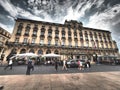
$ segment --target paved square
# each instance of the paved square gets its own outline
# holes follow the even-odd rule
[[[3,90],[120,90],[120,72],[119,70],[120,66],[104,66],[105,65],[101,66],[93,66],[94,68],[96,71],[92,70],[90,67],[91,71],[85,70],[87,71],[79,71],[75,68],[73,69],[74,73],[73,71],[72,73],[72,67],[70,71],[70,68],[67,74],[67,71],[61,71],[58,73],[54,71],[54,73],[45,73],[45,72],[41,74],[42,73],[37,74],[33,72],[31,75],[19,74],[14,73],[14,75],[1,75],[0,78],[0,84],[5,86]],[[103,66],[106,69],[102,71],[101,72],[101,67],[103,70]],[[10,70],[4,72],[9,72],[6,74],[9,74]],[[50,70],[53,70],[54,68],[51,67]],[[111,71],[107,69],[111,67]],[[22,68],[24,67],[20,67],[18,68]],[[45,66],[44,70],[46,68]],[[14,71],[15,72],[16,68]],[[1,66],[0,68],[2,68]],[[114,67],[114,71],[113,69]],[[2,70],[1,72],[3,72]],[[95,68],[96,67],[96,69]]]

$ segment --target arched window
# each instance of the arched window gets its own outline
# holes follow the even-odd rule
[[[52,51],[48,49],[46,52],[46,54],[52,53],[50,52]]]
[[[30,51],[28,52],[34,53],[34,49],[30,49]]]
[[[58,50],[55,50],[54,52],[55,54],[59,54]]]
[[[38,50],[38,54],[43,54],[43,51],[42,50]]]
[[[26,53],[26,50],[25,49],[21,49],[20,53]]]

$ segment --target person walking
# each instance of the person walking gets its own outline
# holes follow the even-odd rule
[[[80,59],[80,70],[84,70],[83,63]]]
[[[68,59],[66,59],[64,60],[63,61],[63,65],[62,70],[65,70],[63,69],[68,70],[66,66],[66,61]]]
[[[30,72],[33,67],[32,62],[30,59],[27,64],[27,68],[26,75],[30,75]]]
[[[55,60],[55,68],[56,72],[58,69],[58,62],[59,61]]]
[[[9,66],[12,71],[12,68],[13,62],[11,58],[8,63],[8,65],[3,69],[6,70]]]
[[[32,71],[34,71],[35,60],[33,58],[32,61]]]
[[[87,63],[87,68],[90,68],[91,66],[89,60],[87,60],[86,65]]]
[[[78,60],[78,69],[79,71],[81,67],[80,66],[80,60]]]
[[[3,64],[4,56],[6,55],[2,54],[0,58],[0,62],[1,66]]]

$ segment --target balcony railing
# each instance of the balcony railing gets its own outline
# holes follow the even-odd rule
[[[118,48],[109,48],[95,47],[97,48],[92,47],[80,46],[64,45],[56,44],[48,44],[50,45],[46,44],[33,43],[23,42],[16,42],[18,43],[14,42],[7,42],[7,44],[5,44],[9,47],[15,47],[13,46],[17,47],[22,46],[26,47],[30,48],[28,47],[33,47],[33,48],[37,46],[38,47],[53,47],[67,49],[74,49],[87,50],[102,50],[105,51],[103,50],[116,51],[114,50],[118,51]]]

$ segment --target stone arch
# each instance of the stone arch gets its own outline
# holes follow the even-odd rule
[[[43,54],[43,50],[38,50],[38,54]]]
[[[55,50],[54,52],[55,54],[59,54],[58,50]]]
[[[35,53],[34,49],[30,49],[29,52]]]
[[[51,52],[51,50],[49,48],[46,52],[46,54],[52,53]]]
[[[22,53],[26,53],[26,49],[22,48],[24,49],[21,49],[20,54]]]

